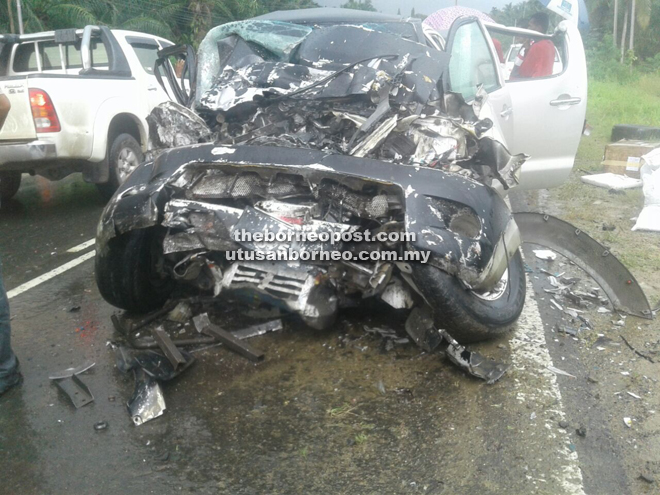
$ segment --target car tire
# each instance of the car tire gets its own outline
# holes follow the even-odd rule
[[[169,298],[174,287],[173,279],[161,277],[157,271],[157,266],[162,256],[162,243],[158,242],[161,237],[156,229],[150,228],[131,231],[122,235],[109,240],[105,248],[96,256],[95,265],[95,275],[98,288],[103,298],[112,305],[130,312],[141,314],[160,308]]]
[[[22,176],[20,172],[8,172],[0,174],[0,201],[9,200],[15,196],[18,191],[20,187],[21,181]]]
[[[611,141],[616,142],[623,139],[652,142],[660,140],[660,128],[656,127],[624,124],[613,125],[611,136]]]
[[[131,135],[126,133],[122,133],[115,137],[109,145],[106,158],[109,169],[109,180],[105,183],[96,185],[106,199],[109,200],[117,189],[126,179],[138,165],[144,161],[144,156],[139,142]]]
[[[492,293],[479,293],[466,288],[459,279],[431,265],[425,264],[412,264],[413,280],[433,310],[435,324],[446,331],[462,344],[477,342],[491,338],[509,331],[520,315],[524,306],[526,291],[526,282],[523,261],[519,250],[510,260],[508,268],[503,277],[499,287]]]

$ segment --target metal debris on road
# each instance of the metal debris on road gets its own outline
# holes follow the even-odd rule
[[[162,351],[169,360],[175,370],[181,365],[185,364],[186,360],[181,353],[172,340],[162,327],[151,328],[151,333],[154,339]]]
[[[411,340],[406,337],[400,337],[395,330],[388,328],[375,327],[373,328],[365,325],[364,329],[367,333],[380,335],[384,339],[393,344],[407,344]]]
[[[558,332],[573,336],[577,336],[578,334],[579,329],[573,328],[572,327],[556,325],[556,329]]]
[[[95,431],[100,431],[104,430],[108,428],[108,423],[106,421],[102,421],[95,423],[94,426],[93,425]]]
[[[413,309],[407,319],[405,325],[405,330],[419,347],[428,352],[433,351],[441,342],[443,338],[441,334],[436,328],[434,324],[431,310],[425,304],[424,306]]]
[[[53,379],[53,381],[59,389],[65,393],[74,405],[76,409],[80,408],[94,401],[94,398],[91,392],[87,386],[78,376],[74,374],[66,378],[58,379]]]
[[[514,217],[522,235],[523,242],[547,247],[560,254],[583,270],[594,279],[611,302],[615,310],[639,317],[649,319],[653,318],[650,305],[644,291],[629,270],[604,246],[578,228],[558,218],[543,214],[542,213],[515,213]]]
[[[95,362],[85,362],[84,364],[77,367],[68,368],[64,370],[50,374],[49,377],[61,391],[65,393],[74,405],[76,409],[84,406],[94,401],[94,398],[87,385],[77,376],[95,366]]]
[[[440,334],[449,344],[445,352],[451,361],[471,374],[476,377],[484,380],[489,384],[493,384],[502,377],[509,367],[508,365],[492,360],[487,359],[477,352],[470,351],[456,341],[444,330],[440,330]]]
[[[142,368],[137,367],[133,370],[135,378],[135,388],[132,396],[127,405],[131,418],[136,426],[138,426],[162,415],[166,408],[163,392],[157,380],[147,374]]]
[[[642,398],[638,395],[632,392],[628,391],[626,391],[627,394],[636,399],[640,399]]]
[[[49,377],[50,380],[54,380],[68,378],[74,375],[80,374],[90,369],[95,366],[95,362],[88,361],[83,364],[77,367],[68,368],[64,370],[50,374]]]
[[[283,324],[281,319],[278,319],[255,325],[250,326],[240,330],[232,332],[235,337],[241,340],[250,338],[262,335],[272,331],[278,331],[283,329]]]
[[[550,299],[550,301],[558,310],[563,311],[563,310],[562,306],[557,303],[557,302],[552,299]]]
[[[180,323],[184,323],[188,321],[192,318],[193,314],[191,307],[189,303],[185,301],[180,301],[167,315],[167,319],[174,322]]]
[[[210,335],[223,344],[229,349],[241,355],[254,362],[258,362],[264,360],[264,353],[243,342],[229,332],[210,322],[207,312],[193,317],[193,321],[196,328],[200,333],[205,333]]]

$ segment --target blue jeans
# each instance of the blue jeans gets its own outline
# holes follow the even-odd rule
[[[5,388],[16,383],[18,362],[11,348],[10,341],[10,318],[8,301],[2,278],[2,266],[0,262],[0,394]]]

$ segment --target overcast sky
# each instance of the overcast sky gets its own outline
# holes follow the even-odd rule
[[[396,14],[399,8],[402,15],[409,15],[413,6],[416,13],[430,14],[439,9],[455,5],[455,0],[372,0],[372,3],[378,11],[387,14]],[[518,4],[520,0],[458,0],[458,4],[464,6],[474,8],[488,13],[494,7],[501,7],[508,3]],[[346,2],[346,0],[316,0],[318,4],[331,7],[337,7]]]

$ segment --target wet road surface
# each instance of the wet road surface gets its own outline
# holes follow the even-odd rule
[[[127,493],[358,493],[601,494],[656,493],[657,485],[637,479],[639,465],[645,458],[647,471],[658,468],[656,425],[649,406],[629,413],[637,421],[648,420],[647,434],[621,423],[624,404],[611,397],[629,383],[608,385],[612,376],[623,376],[610,367],[641,364],[622,348],[605,345],[604,351],[591,351],[592,342],[559,339],[553,329],[558,318],[545,299],[536,259],[525,250],[529,270],[528,303],[514,333],[475,347],[485,355],[511,363],[511,370],[492,387],[467,376],[437,354],[427,355],[411,344],[386,348],[380,337],[364,333],[363,326],[403,329],[402,318],[377,305],[344,314],[333,330],[319,333],[286,318],[284,331],[256,338],[250,342],[267,353],[265,362],[255,365],[218,347],[200,351],[192,368],[163,387],[168,408],[164,416],[138,427],[133,426],[124,405],[133,391],[133,377],[118,372],[109,342],[117,337],[109,320],[114,309],[100,298],[93,277],[93,260],[88,260],[25,291],[26,283],[93,251],[93,245],[71,254],[68,250],[92,238],[103,205],[94,188],[73,177],[57,184],[30,178],[8,209],[0,211],[0,248],[11,305],[14,348],[22,363],[25,384],[0,398],[0,494]],[[95,396],[93,403],[76,411],[48,379],[49,373],[90,360],[97,366],[81,376]],[[634,390],[654,393],[650,363],[649,368]],[[227,327],[245,319],[227,312]],[[546,367],[555,366],[575,376],[554,375]],[[109,423],[107,430],[95,431],[93,425],[101,420]],[[576,426],[586,426],[586,438],[575,433]]]

